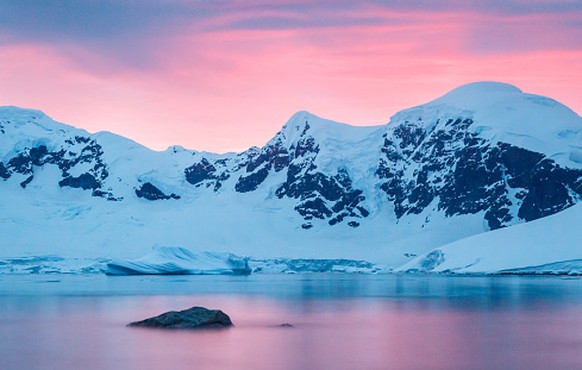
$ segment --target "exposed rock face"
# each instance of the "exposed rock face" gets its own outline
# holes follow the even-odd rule
[[[208,188],[212,183],[214,191],[220,190],[223,181],[227,180],[231,176],[222,168],[225,164],[225,160],[216,160],[215,165],[211,164],[204,156],[199,163],[196,163],[184,170],[185,177],[187,182],[198,187],[204,185]]]
[[[150,182],[146,182],[139,188],[135,190],[136,195],[140,198],[142,198],[153,201],[155,200],[178,199],[180,199],[180,196],[173,193],[167,195],[158,188],[151,183]]]
[[[19,183],[21,187],[25,188],[34,180],[36,171],[43,167],[52,165],[57,167],[61,175],[58,185],[62,187],[69,187],[90,190],[93,196],[103,197],[109,200],[120,200],[111,194],[111,190],[103,190],[103,182],[109,175],[107,167],[102,158],[103,153],[101,145],[94,139],[88,136],[73,135],[63,141],[62,146],[50,149],[44,144],[39,143],[22,149],[9,158],[6,165],[0,161],[0,177],[6,180],[15,175],[25,179]],[[82,173],[72,176],[71,172]]]
[[[233,324],[229,316],[220,310],[212,310],[202,307],[193,307],[189,309],[181,311],[170,311],[157,316],[140,321],[130,323],[128,326],[133,327],[141,327],[165,329],[217,329],[231,327]]]
[[[406,121],[398,124],[385,135],[379,167],[376,173],[383,182],[380,187],[394,204],[396,218],[422,213],[428,210],[441,211],[448,217],[484,212],[484,218],[491,230],[512,224],[516,220],[529,221],[558,212],[574,204],[582,198],[582,170],[564,168],[546,155],[502,142],[493,143],[482,138],[470,130],[474,122],[470,117],[441,120],[428,124],[420,119],[414,123]]]

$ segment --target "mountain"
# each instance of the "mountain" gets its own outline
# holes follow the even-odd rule
[[[466,84],[429,103],[399,112],[384,126],[356,127],[325,120],[306,112],[297,112],[267,144],[238,153],[216,154],[186,150],[178,145],[158,153],[123,137],[105,132],[93,134],[54,121],[39,111],[8,107],[0,108],[0,234],[0,254],[7,256],[50,254],[122,258],[142,256],[155,244],[231,252],[242,255],[312,258],[316,257],[367,259],[396,266],[430,250],[465,237],[534,220],[560,212],[582,200],[582,118],[563,105],[551,99],[523,92],[514,86],[492,82]]]

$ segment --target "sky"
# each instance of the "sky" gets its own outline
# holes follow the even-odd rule
[[[92,131],[109,131],[125,136],[158,151],[173,145],[215,152],[238,151],[267,142],[296,111],[305,110],[324,118],[356,125],[384,125],[395,112],[429,101],[464,83],[489,80],[511,83],[528,92],[550,96],[582,114],[582,0],[456,0],[330,1],[288,0],[284,1],[238,0],[0,0],[0,104],[40,109],[56,120]]]

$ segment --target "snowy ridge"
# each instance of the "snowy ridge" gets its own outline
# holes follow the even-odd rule
[[[559,213],[582,201],[582,118],[555,100],[526,93],[508,84],[487,82],[464,85],[431,102],[395,114],[385,126],[356,127],[323,119],[307,112],[297,112],[267,144],[238,153],[218,154],[190,151],[176,145],[157,153],[131,140],[106,132],[93,134],[54,121],[39,111],[0,106],[0,256],[36,256],[57,255],[67,258],[99,258],[131,261],[147,253],[150,245],[178,245],[188,249],[201,249],[280,261],[323,259],[365,260],[396,267],[441,246],[491,230],[508,228]]]

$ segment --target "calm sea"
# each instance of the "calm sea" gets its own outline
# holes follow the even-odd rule
[[[55,370],[243,369],[582,369],[582,280],[577,278],[543,277],[469,277],[451,276],[306,274],[302,275],[257,275],[246,277],[175,276],[126,277],[48,275],[0,276],[0,369]],[[221,309],[231,316],[235,328],[216,331],[169,331],[128,328],[127,323],[172,310],[186,309],[193,305]],[[280,327],[287,322],[294,327]]]

